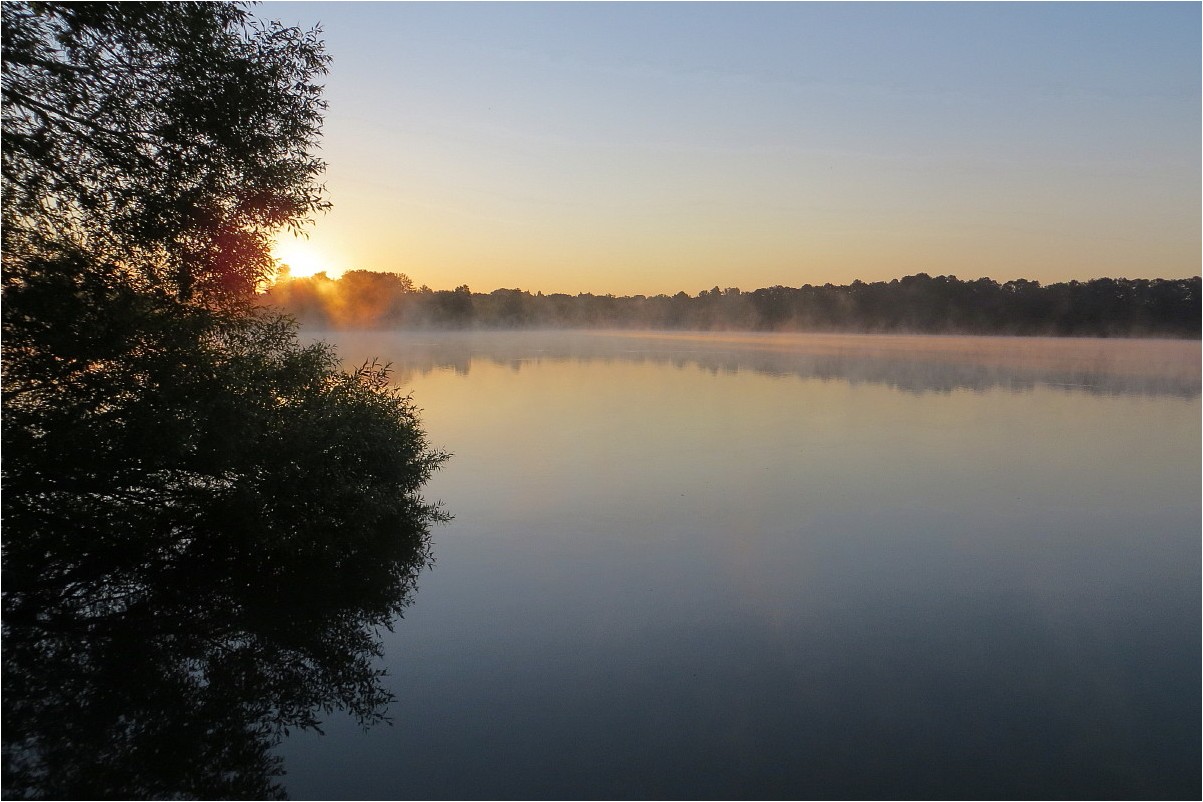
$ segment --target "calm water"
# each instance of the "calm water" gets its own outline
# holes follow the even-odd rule
[[[456,518],[435,532],[435,568],[422,576],[413,606],[386,641],[395,724],[364,732],[337,716],[318,734],[293,735],[282,748],[293,798],[1197,797],[1200,790],[1200,346],[1196,343],[920,337],[660,336],[585,333],[412,335],[328,334],[350,362],[377,355],[395,361],[398,381],[413,391],[433,442],[455,454],[429,489]]]

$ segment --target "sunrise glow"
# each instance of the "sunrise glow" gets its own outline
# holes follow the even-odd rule
[[[319,22],[335,65],[325,83],[329,109],[323,130],[324,181],[333,209],[315,218],[311,240],[358,269],[399,272],[439,290],[467,284],[476,292],[515,287],[548,293],[672,294],[713,288],[885,281],[918,273],[1056,282],[1109,276],[1182,278],[1196,274],[1199,263],[1198,4],[696,4],[455,4],[269,3],[263,13],[303,27]]]
[[[308,277],[324,272],[332,278],[338,277],[344,271],[336,266],[324,251],[307,239],[286,234],[282,234],[277,238],[272,250],[272,255],[276,260],[282,275],[286,266],[288,276],[294,278]]]

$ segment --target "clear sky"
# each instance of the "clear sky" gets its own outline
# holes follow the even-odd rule
[[[1200,3],[847,4],[843,3],[268,3],[254,13],[305,27],[321,22],[332,61],[323,152],[331,211],[319,219],[295,263],[401,272],[438,290],[466,283],[476,292],[511,287],[549,292],[633,294],[882,280],[919,272],[1048,282],[1099,277],[1181,277],[1199,274],[1201,254]]]

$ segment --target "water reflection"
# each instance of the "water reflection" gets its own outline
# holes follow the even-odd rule
[[[910,393],[1003,389],[1022,391],[1044,386],[1089,394],[1198,397],[1201,386],[1199,341],[1176,340],[1122,340],[1061,338],[918,336],[882,335],[622,332],[553,332],[397,333],[369,332],[310,333],[312,337],[337,339],[346,355],[380,356],[394,361],[402,381],[443,368],[466,374],[474,359],[519,369],[531,363],[577,360],[694,366],[715,373],[749,371],[764,375],[881,384]]]
[[[574,335],[337,336],[342,353],[386,357],[413,371],[412,390],[434,437],[457,455],[432,487],[457,513],[437,543],[439,565],[402,632],[391,668],[405,725],[361,734],[347,724],[324,739],[301,735],[283,743],[295,797],[381,799],[1187,798],[1199,788],[1199,456],[1198,343],[951,338],[906,338],[664,337]],[[1108,390],[1062,386],[1068,376],[1107,384]],[[836,379],[824,382],[814,368],[826,359]],[[942,392],[964,380],[979,390]]]
[[[281,798],[281,760],[271,750],[291,728],[318,728],[320,715],[342,708],[365,726],[383,720],[392,695],[382,684],[380,629],[389,627],[413,596],[417,574],[430,562],[428,526],[437,515],[432,509],[414,508],[412,517],[390,516],[369,526],[356,521],[339,550],[309,548],[302,539],[278,543],[237,530],[205,533],[209,543],[191,548],[184,564],[132,549],[129,555],[79,547],[80,529],[56,533],[74,547],[64,551],[33,554],[10,541],[6,556],[3,669],[4,798]],[[131,516],[120,522],[129,543],[139,543],[145,522]],[[69,557],[71,582],[55,582],[61,560]],[[42,529],[43,542],[55,541],[55,532]]]

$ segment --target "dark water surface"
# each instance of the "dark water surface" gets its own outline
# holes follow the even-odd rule
[[[499,334],[329,334],[349,362],[377,356],[395,361],[398,381],[412,389],[433,443],[455,453],[428,490],[456,519],[434,531],[435,568],[421,576],[413,605],[386,640],[394,725],[364,731],[340,717],[283,743],[287,789],[294,798],[1197,797],[1200,790],[1200,351],[1198,342],[756,335]]]

